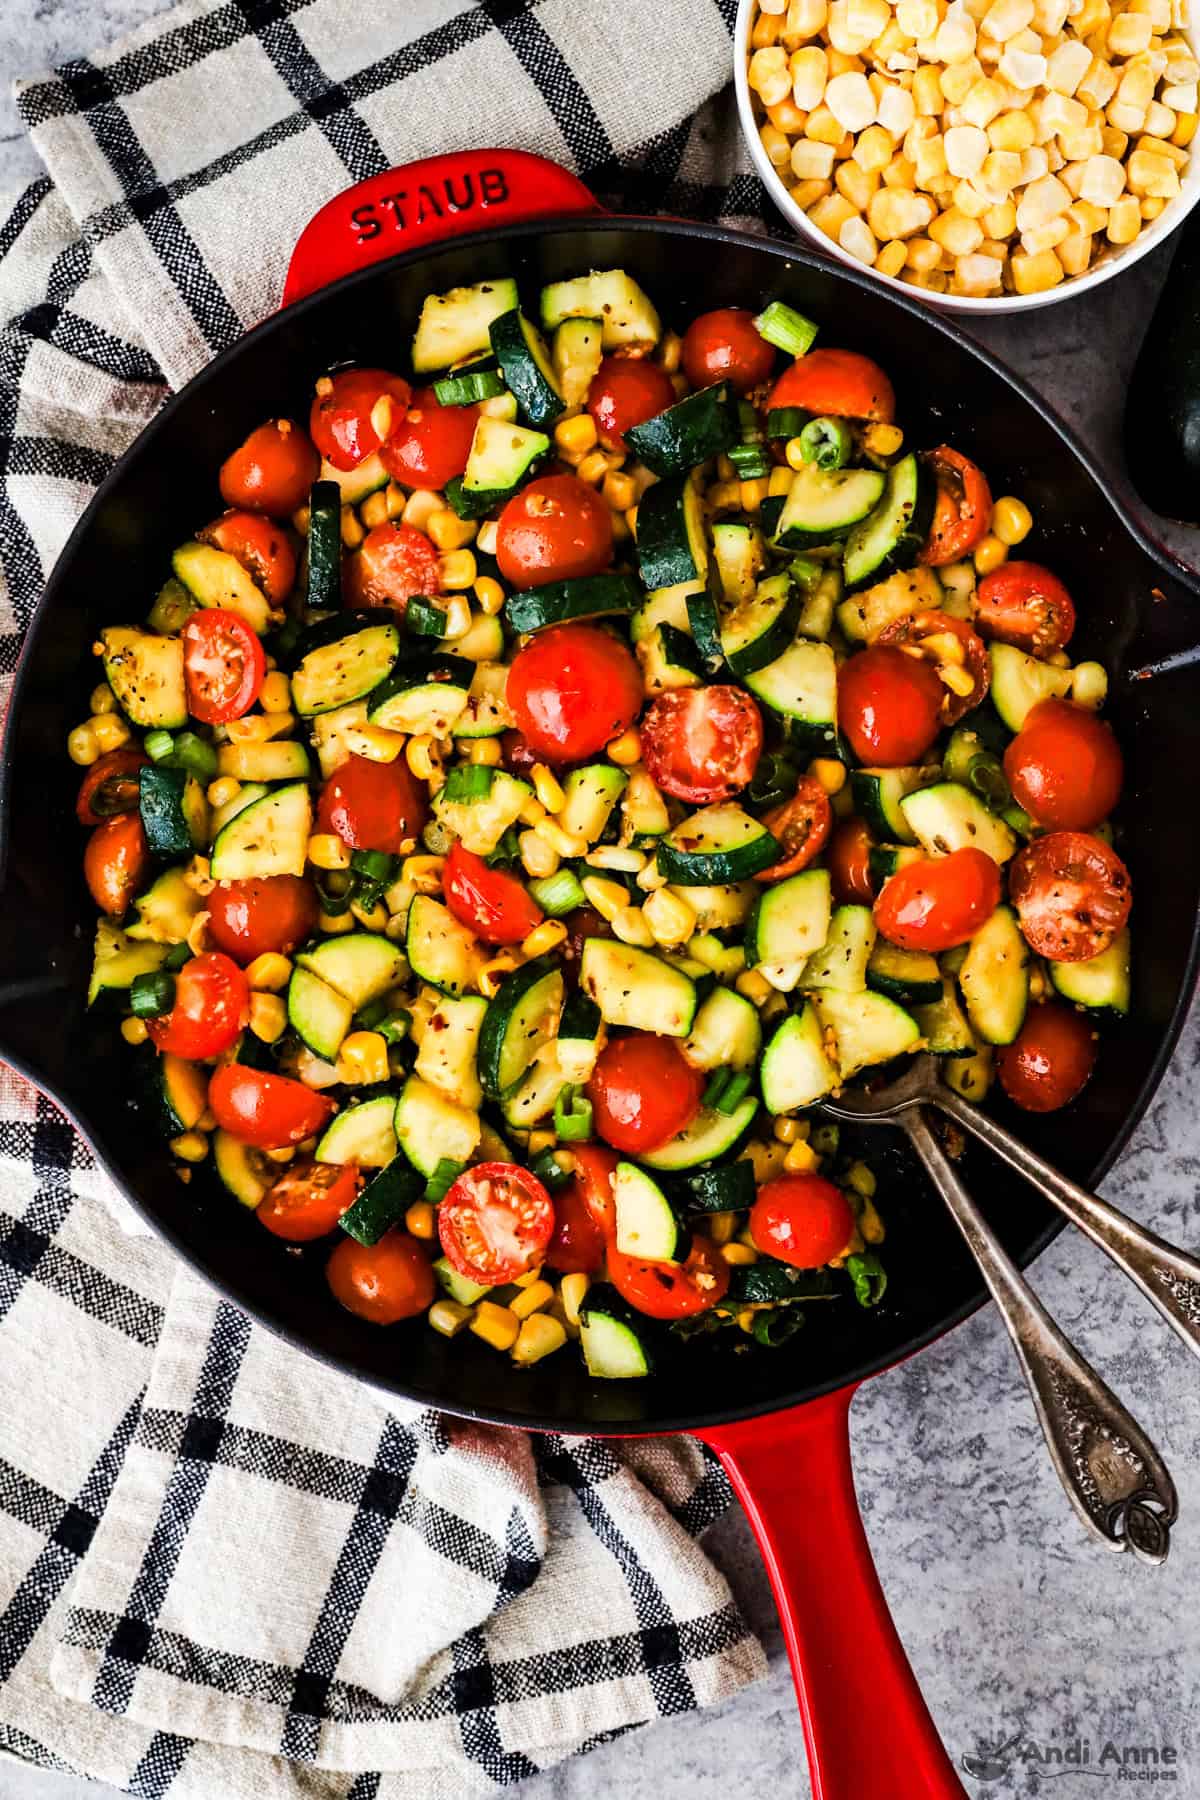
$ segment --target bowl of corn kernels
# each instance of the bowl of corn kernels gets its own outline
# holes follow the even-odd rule
[[[778,208],[825,252],[959,312],[1003,312],[1047,304],[1097,284],[1138,259],[1179,225],[1200,196],[1200,141],[1195,145],[1200,74],[1185,0],[814,0],[741,0],[736,33],[735,78],[740,117],[753,160]]]

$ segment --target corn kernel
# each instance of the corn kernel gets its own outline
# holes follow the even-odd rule
[[[576,1272],[564,1275],[559,1290],[566,1318],[571,1325],[578,1327],[581,1306],[591,1284],[591,1278],[584,1272]]]
[[[880,273],[893,278],[898,276],[906,261],[906,246],[901,240],[893,240],[883,246],[875,262],[875,268]]]
[[[983,575],[991,572],[997,568],[1007,559],[1008,548],[1000,538],[988,533],[976,548],[973,559],[977,573]]]
[[[419,779],[429,783],[440,783],[443,775],[443,758],[439,743],[429,734],[422,734],[410,738],[405,751],[406,762],[411,772]]]
[[[721,1253],[727,1265],[732,1266],[747,1266],[755,1264],[758,1259],[757,1251],[742,1243],[733,1241],[727,1243],[721,1247]]]
[[[498,740],[494,738],[468,740],[466,748],[466,758],[468,762],[480,766],[497,767],[503,760],[502,748]]]
[[[1110,209],[1106,234],[1109,241],[1115,245],[1122,245],[1134,242],[1141,228],[1140,208],[1136,197],[1130,195],[1122,198]]]
[[[479,992],[486,998],[494,998],[502,982],[513,970],[518,960],[509,952],[500,952],[480,969],[477,981]]]
[[[662,947],[671,948],[685,944],[696,930],[697,916],[695,910],[682,898],[663,888],[651,893],[643,904],[642,912],[654,941]]]
[[[316,833],[309,838],[307,849],[307,860],[315,867],[327,870],[344,870],[350,868],[350,850],[341,838],[334,834]]]
[[[131,728],[124,718],[114,712],[93,717],[91,725],[95,741],[102,753],[106,753],[116,749],[129,742],[132,735]]]
[[[523,1321],[512,1351],[513,1361],[520,1366],[529,1366],[560,1349],[567,1340],[566,1329],[560,1320],[546,1313],[539,1313]]]
[[[1097,711],[1106,701],[1108,690],[1108,675],[1103,665],[1096,662],[1082,662],[1076,665],[1072,673],[1071,697],[1077,704]]]
[[[115,712],[117,708],[117,702],[114,694],[107,682],[102,682],[92,691],[89,701],[90,712],[94,716],[102,716]]]
[[[336,1063],[339,1079],[350,1085],[367,1085],[388,1080],[387,1042],[379,1032],[360,1030],[349,1034],[343,1041],[339,1050]]]
[[[474,585],[473,592],[481,610],[486,616],[495,617],[501,612],[504,602],[504,591],[499,582],[493,578],[485,576],[477,579]]]
[[[510,1304],[510,1310],[520,1319],[524,1320],[541,1310],[554,1296],[555,1290],[551,1283],[539,1277],[529,1284],[524,1286],[516,1298]]]
[[[651,948],[655,941],[654,935],[641,907],[626,903],[615,914],[611,922],[614,934],[622,943],[639,948]]]
[[[566,800],[563,788],[548,766],[542,763],[534,764],[531,772],[534,789],[539,801],[548,813],[556,814],[562,811]]]
[[[401,878],[415,893],[429,895],[441,893],[442,879],[446,859],[442,856],[418,854],[407,857],[401,867]]]
[[[1010,548],[1022,542],[1030,533],[1033,523],[1032,513],[1022,500],[1013,496],[1003,496],[994,503],[990,525],[991,532]]]
[[[924,195],[919,195],[900,189],[885,188],[872,197],[867,216],[868,222],[878,240],[906,239],[926,230],[935,215],[934,203]]]
[[[928,272],[938,268],[941,260],[941,247],[930,238],[918,237],[909,240],[907,259],[908,267],[918,272]]]
[[[445,1337],[453,1337],[457,1335],[469,1325],[474,1316],[474,1309],[444,1297],[431,1306],[427,1315],[428,1322],[433,1329]]]
[[[498,1351],[509,1351],[516,1341],[521,1328],[521,1322],[511,1309],[486,1299],[479,1302],[470,1325],[470,1330]]]
[[[246,978],[251,989],[263,992],[279,992],[289,983],[293,964],[288,957],[278,952],[264,952],[252,960],[245,970]]]
[[[133,1046],[138,1046],[147,1042],[148,1032],[144,1019],[130,1016],[123,1021],[121,1027],[121,1034],[125,1042]]]
[[[101,752],[91,721],[74,729],[68,736],[67,744],[69,757],[78,766],[86,767],[96,762]]]
[[[470,589],[477,579],[478,571],[475,556],[468,548],[458,548],[443,554],[439,559],[439,571],[442,588],[448,593]]]
[[[1056,254],[1066,274],[1072,276],[1084,273],[1091,262],[1093,243],[1092,235],[1075,230],[1070,232],[1056,247]]]
[[[1187,112],[1178,114],[1176,126],[1171,140],[1177,147],[1185,147],[1189,145],[1194,137],[1199,116],[1196,112]]]
[[[278,994],[261,991],[253,991],[250,996],[249,1007],[249,1027],[253,1034],[265,1043],[275,1043],[283,1035],[288,1023],[285,1004]]]
[[[950,255],[956,257],[970,255],[978,249],[983,240],[983,230],[978,222],[951,208],[941,214],[930,223],[929,237]]]
[[[818,1166],[819,1158],[806,1140],[797,1140],[787,1150],[782,1166],[789,1172],[809,1172]]]
[[[760,1007],[769,999],[774,991],[763,975],[756,969],[746,969],[735,981],[735,989],[753,1004]]]
[[[204,1160],[208,1153],[209,1145],[208,1139],[201,1131],[191,1130],[171,1140],[169,1147],[176,1158],[187,1163],[198,1163]]]
[[[567,938],[567,926],[559,919],[548,919],[543,921],[531,931],[521,943],[522,955],[531,960],[556,950]]]

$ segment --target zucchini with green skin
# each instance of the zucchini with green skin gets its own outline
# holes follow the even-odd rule
[[[937,768],[910,767],[856,768],[851,775],[851,788],[855,809],[864,819],[871,832],[882,840],[914,845],[918,840],[901,806],[905,796],[937,780]]]
[[[427,1177],[433,1177],[443,1161],[461,1165],[467,1163],[473,1155],[479,1142],[481,1128],[478,1113],[449,1099],[416,1075],[409,1077],[394,1108],[395,1135],[401,1148],[414,1166]]]
[[[389,674],[369,691],[368,719],[380,728],[418,735],[429,733],[440,737],[449,734],[467,707],[475,667],[466,659],[446,652],[415,651],[396,660]]]
[[[692,1067],[707,1071],[728,1067],[736,1070],[754,1067],[761,1049],[762,1033],[757,1010],[750,1001],[730,988],[718,987],[700,1004],[689,1036],[683,1046],[684,1056]]]
[[[100,919],[96,929],[92,971],[87,993],[87,1005],[91,1008],[105,993],[126,991],[137,976],[160,970],[170,950],[166,943],[136,941],[107,919]]]
[[[1093,1013],[1110,1015],[1122,1019],[1129,1013],[1131,999],[1131,936],[1126,927],[1108,948],[1096,956],[1076,962],[1049,962],[1048,969],[1051,984],[1062,998]]]
[[[404,957],[399,946],[383,934],[361,930],[323,939],[296,956],[296,965],[318,976],[346,999],[354,1014],[384,994],[401,980],[404,970]]]
[[[188,708],[184,675],[184,650],[180,637],[160,637],[136,627],[114,626],[100,631],[105,677],[126,717],[138,727],[176,729],[188,724]]]
[[[235,613],[259,635],[265,635],[270,625],[270,607],[266,598],[236,557],[211,545],[194,540],[179,547],[173,554],[172,565],[176,576],[202,608],[217,608]]]
[[[505,605],[505,618],[511,630],[521,634],[532,633],[566,621],[632,614],[642,602],[641,588],[632,575],[616,572],[556,581],[508,595]]]
[[[211,855],[210,870],[213,881],[237,881],[283,874],[303,876],[307,861],[307,848],[312,825],[312,808],[307,784],[296,782],[272,790],[237,813],[216,836]]]
[[[758,1099],[748,1095],[728,1115],[716,1109],[702,1108],[684,1130],[654,1150],[642,1153],[639,1160],[652,1169],[670,1172],[690,1170],[734,1153],[745,1137],[759,1109]]]
[[[671,1190],[683,1210],[704,1213],[747,1210],[754,1205],[757,1189],[753,1165],[747,1158],[719,1165],[680,1173],[671,1182]]]
[[[540,1050],[555,1038],[563,1008],[565,987],[562,970],[551,957],[542,957],[526,963],[503,980],[495,996],[488,1002],[478,1043],[478,1072],[485,1094],[495,1101],[521,1081]]]
[[[423,1197],[426,1179],[401,1155],[397,1155],[368,1182],[351,1206],[341,1216],[338,1222],[341,1229],[361,1244],[371,1246],[379,1242],[385,1232],[401,1222],[409,1207]]]
[[[595,843],[602,837],[612,812],[627,785],[629,777],[625,770],[608,763],[586,765],[571,771],[563,784],[565,801],[556,818],[560,827],[570,835]]]
[[[791,644],[804,600],[800,589],[786,570],[761,581],[746,600],[724,615],[720,631],[721,650],[725,661],[736,676],[742,678],[776,661]]]
[[[257,1208],[280,1173],[278,1167],[271,1164],[263,1153],[243,1143],[222,1128],[213,1133],[212,1143],[214,1166],[218,1177],[228,1192],[243,1205],[251,1209]]]
[[[476,938],[442,903],[427,895],[418,894],[413,898],[408,911],[404,951],[415,975],[446,994],[458,995],[472,984],[479,963],[480,947]]]
[[[178,579],[171,575],[164,583],[157,596],[148,616],[147,625],[152,632],[168,636],[178,633],[191,615],[198,610],[198,603]]]
[[[394,1124],[396,1108],[394,1095],[382,1095],[348,1106],[333,1119],[318,1143],[315,1154],[318,1161],[330,1163],[351,1163],[361,1168],[382,1169],[389,1165],[397,1154],[397,1142]]]
[[[454,778],[456,769],[434,800],[434,815],[451,836],[459,839],[465,849],[485,857],[495,851],[506,831],[516,823],[524,807],[533,796],[533,789],[529,784],[496,767],[488,771],[491,778],[483,795],[460,798]]]
[[[658,869],[668,882],[683,886],[727,884],[746,880],[779,860],[779,844],[766,827],[733,802],[712,805],[696,811],[662,838],[657,854]]]
[[[800,549],[830,545],[843,539],[874,512],[885,490],[885,477],[878,471],[867,469],[825,470],[807,463],[794,476],[771,539],[779,548]]]
[[[940,978],[941,992],[935,1000],[912,1005],[912,1013],[930,1052],[935,1055],[952,1058],[973,1056],[977,1047],[975,1037],[959,1003],[953,980],[947,975]]]
[[[993,641],[988,647],[991,674],[990,693],[992,702],[1004,723],[1012,732],[1020,732],[1032,707],[1047,698],[1064,698],[1069,694],[1074,673],[1071,667],[1061,668],[1034,658],[1013,646]]]
[[[779,658],[746,676],[745,685],[757,699],[788,722],[789,735],[811,746],[815,755],[837,742],[837,664],[831,645],[797,639]]]
[[[836,1047],[837,1066],[842,1080],[847,1080],[864,1068],[886,1062],[913,1050],[920,1041],[919,1028],[910,1014],[885,996],[869,991],[853,995],[824,990],[817,994],[813,1002],[821,1026],[830,1032]]]
[[[663,1188],[646,1171],[627,1161],[619,1161],[614,1172],[612,1186],[615,1220],[615,1244],[619,1252],[645,1260],[675,1264],[687,1252],[688,1235]]]
[[[847,594],[879,582],[894,572],[913,567],[932,525],[936,493],[936,478],[911,452],[886,471],[884,490],[875,508],[844,538],[843,571]]]
[[[564,320],[554,332],[551,354],[552,366],[557,387],[567,407],[578,407],[585,403],[591,383],[599,369],[603,357],[602,324],[599,318],[572,317]]]
[[[139,811],[148,850],[153,857],[163,860],[183,860],[207,846],[209,819],[205,793],[199,782],[184,770],[152,765],[139,770]]]
[[[517,284],[512,278],[498,278],[487,282],[455,288],[443,294],[430,294],[425,297],[412,347],[412,368],[418,375],[445,369],[490,348],[490,328],[493,320],[519,306]]]
[[[293,968],[288,987],[286,1004],[289,1024],[304,1045],[316,1055],[329,1062],[335,1062],[342,1042],[351,1029],[354,1009],[350,1002],[317,974],[298,964]]]
[[[511,491],[531,473],[534,465],[550,450],[550,440],[544,433],[480,413],[477,421],[462,482],[464,495],[473,493],[493,495],[498,491]]]
[[[748,966],[800,964],[802,970],[814,953],[820,951],[829,942],[831,919],[831,886],[828,870],[811,868],[767,886],[756,900],[746,924],[745,949]]]
[[[169,1053],[152,1053],[144,1064],[145,1090],[158,1126],[164,1136],[170,1138],[197,1127],[206,1109],[209,1069]]]
[[[583,992],[596,1003],[606,1024],[665,1035],[684,1039],[690,1032],[697,1008],[696,982],[654,953],[612,940],[593,937],[585,941],[580,964],[580,985]]]
[[[861,992],[868,984],[868,965],[876,946],[876,929],[871,909],[861,905],[845,904],[836,908],[830,919],[828,936],[821,948],[809,955],[798,984],[802,989],[831,988],[846,992]]]
[[[623,436],[632,454],[659,477],[684,474],[709,459],[725,452],[741,440],[741,428],[736,395],[728,383],[720,382],[690,394],[654,417],[626,429]]]
[[[750,522],[721,520],[712,525],[712,544],[713,556],[720,578],[724,604],[731,610],[750,599],[764,570],[766,559],[762,533]]]
[[[615,1289],[605,1283],[590,1287],[580,1308],[580,1342],[589,1376],[599,1379],[620,1379],[639,1378],[650,1374],[653,1365],[648,1343],[646,1318],[622,1300]]]
[[[652,590],[703,579],[707,573],[708,557],[703,496],[691,475],[679,475],[661,480],[645,491],[638,508],[637,555],[641,579],[645,587]]]
[[[400,658],[400,635],[393,623],[374,623],[362,629],[349,629],[346,634],[308,651],[297,664],[291,678],[292,701],[297,714],[307,717],[331,711],[373,694],[388,679]]]
[[[1016,836],[1005,822],[995,816],[973,792],[955,782],[938,782],[909,792],[899,802],[899,809],[913,835],[929,856],[944,856],[963,848],[971,847],[981,850],[1000,866],[1013,856],[1018,846]]]
[[[414,1072],[436,1089],[465,1107],[477,1110],[483,1101],[483,1091],[478,1072],[478,1050],[482,1028],[490,1003],[480,995],[464,995],[458,998],[443,996],[427,1020],[414,1065]]]
[[[338,492],[340,506],[357,506],[372,494],[381,490],[389,484],[390,476],[379,452],[375,450],[351,470],[339,470],[327,461],[322,461],[318,477],[320,484],[331,484]]]
[[[184,867],[172,866],[160,873],[150,887],[135,900],[136,920],[125,928],[131,940],[159,943],[169,946],[185,944],[196,917],[204,905],[203,897],[188,881]]]
[[[1026,1017],[1029,992],[1029,952],[1013,909],[1001,904],[972,938],[958,977],[970,1023],[977,1037],[987,1044],[1005,1045],[1014,1042]]]
[[[341,516],[342,498],[340,488],[333,482],[319,481],[311,488],[309,506],[309,528],[306,541],[307,570],[306,603],[311,610],[340,608],[341,602]]]
[[[651,301],[638,284],[623,270],[613,269],[552,283],[543,288],[540,297],[540,313],[543,329],[552,330],[570,318],[599,319],[601,323],[603,350],[631,349],[648,350],[656,346],[662,330],[660,319]]]
[[[799,1012],[786,1017],[772,1035],[763,1056],[760,1075],[764,1105],[771,1114],[780,1115],[811,1106],[832,1092],[839,1084],[838,1071],[826,1052],[821,1022],[812,1003],[808,1001]]]
[[[540,426],[553,422],[565,410],[565,401],[558,387],[548,350],[540,334],[520,312],[515,308],[492,319],[489,331],[491,346],[509,389],[515,397],[519,408],[532,425]]]
[[[942,976],[936,958],[925,952],[905,950],[880,940],[873,951],[867,966],[866,981],[868,986],[905,1006],[927,1006],[938,1002],[942,992]]]

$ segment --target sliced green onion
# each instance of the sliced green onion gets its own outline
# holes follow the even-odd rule
[[[809,1142],[814,1152],[820,1156],[836,1155],[839,1145],[840,1137],[839,1127],[836,1122],[825,1122],[814,1127],[810,1135]]]
[[[575,874],[568,868],[561,868],[552,875],[531,881],[528,885],[528,892],[535,902],[548,917],[555,918],[564,916],[586,904],[586,896]]]
[[[760,758],[753,778],[747,791],[747,796],[754,807],[772,807],[795,795],[799,777],[799,766],[781,751],[767,751]]]
[[[1001,816],[1006,824],[1018,834],[1027,838],[1031,837],[1037,829],[1035,822],[1025,811],[1014,803],[1003,810]]]
[[[772,408],[767,412],[765,432],[768,439],[789,439],[799,435],[812,416],[806,409],[795,407]]]
[[[556,1158],[554,1151],[550,1149],[539,1153],[530,1160],[529,1167],[530,1171],[552,1193],[562,1189],[571,1179],[571,1172],[563,1168]]]
[[[484,518],[495,509],[503,505],[515,492],[516,488],[480,490],[469,490],[464,487],[462,476],[455,476],[446,485],[444,491],[448,506],[461,518],[474,519]]]
[[[719,1106],[719,1102],[732,1078],[732,1071],[725,1069],[718,1069],[711,1075],[702,1095],[701,1106],[706,1109]]]
[[[173,975],[160,970],[135,976],[129,989],[129,1004],[133,1016],[143,1018],[160,1016],[170,1012],[174,1006],[176,983]]]
[[[400,1044],[410,1035],[412,1024],[412,1016],[410,1012],[402,1008],[393,1011],[381,1018],[375,1028],[389,1045]]]
[[[173,946],[169,949],[162,965],[165,970],[175,971],[183,967],[192,957],[193,953],[186,943],[185,943]]]
[[[818,326],[785,303],[774,300],[754,321],[755,327],[761,337],[777,348],[797,358],[804,356],[816,338]]]
[[[218,761],[216,751],[212,745],[192,731],[183,731],[176,737],[170,760],[172,765],[183,769],[205,785],[217,775]]]
[[[394,878],[400,859],[388,853],[375,850],[354,850],[351,856],[350,866],[352,871],[365,876],[371,881],[386,885]]]
[[[351,900],[355,897],[354,887],[341,872],[321,872],[314,878],[321,911],[330,917],[340,916],[350,909]]]
[[[435,398],[440,406],[466,406],[497,396],[505,391],[505,384],[501,375],[492,369],[473,373],[466,371],[440,379],[434,385]]]
[[[172,733],[165,730],[158,729],[148,732],[143,741],[144,751],[151,761],[157,763],[165,761],[173,753],[175,742]]]
[[[443,799],[448,802],[476,802],[487,798],[492,787],[494,772],[490,766],[476,764],[459,764],[450,770],[443,791]]]
[[[968,785],[984,802],[992,812],[1002,814],[1012,803],[1012,792],[1000,761],[988,752],[982,751],[973,756],[967,768]]]
[[[428,1180],[425,1191],[425,1199],[433,1204],[440,1204],[466,1165],[449,1158],[440,1158],[434,1173]]]
[[[745,443],[732,447],[728,452],[729,460],[733,465],[740,479],[756,479],[769,475],[771,464],[761,444]]]
[[[846,465],[852,452],[853,442],[849,428],[844,419],[828,416],[812,418],[799,434],[800,447],[803,460],[827,471],[839,470]]]
[[[485,861],[490,866],[505,867],[520,863],[521,855],[519,835],[514,827],[509,827],[504,833],[493,851],[486,856]]]
[[[446,608],[433,598],[425,596],[411,596],[405,610],[405,625],[408,631],[416,635],[442,638],[446,636]]]
[[[554,1127],[559,1138],[565,1142],[585,1141],[592,1136],[593,1110],[591,1100],[572,1087],[565,1087],[555,1101],[553,1113]]]
[[[852,1282],[858,1303],[865,1308],[873,1307],[882,1299],[887,1287],[887,1274],[878,1256],[872,1250],[847,1257],[845,1267]]]
[[[751,400],[743,398],[737,402],[738,416],[742,439],[744,443],[762,441],[763,431],[758,411]]]
[[[757,1343],[765,1347],[774,1348],[787,1341],[802,1327],[805,1321],[805,1315],[800,1307],[793,1304],[785,1307],[765,1309],[755,1314],[752,1325],[751,1334]]]
[[[724,1115],[731,1115],[747,1094],[752,1084],[752,1077],[749,1071],[743,1070],[731,1075],[716,1105],[717,1110]]]
[[[354,1016],[355,1027],[370,1030],[377,1030],[380,1024],[388,1015],[389,1010],[386,1000],[380,997],[366,1003]]]
[[[774,537],[785,502],[786,495],[769,495],[763,499],[759,511],[759,519],[764,536],[769,540]]]

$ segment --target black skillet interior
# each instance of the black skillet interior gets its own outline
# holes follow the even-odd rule
[[[1063,575],[1081,606],[1076,651],[1130,669],[1200,636],[1196,590],[1161,566],[1113,512],[1101,481],[1036,404],[949,327],[854,276],[783,247],[685,223],[614,221],[518,227],[370,269],[269,320],[205,370],[147,431],[98,496],[56,569],[31,639],[11,717],[2,800],[6,864],[0,932],[0,1052],[60,1100],[149,1219],[215,1284],[292,1341],[383,1388],[457,1412],[552,1429],[621,1432],[684,1428],[796,1403],[894,1362],[958,1320],[983,1298],[978,1278],[949,1222],[890,1132],[878,1128],[861,1142],[880,1168],[890,1286],[884,1305],[868,1315],[849,1299],[810,1308],[806,1330],[780,1350],[707,1342],[687,1346],[644,1383],[592,1383],[574,1353],[521,1372],[472,1338],[446,1342],[418,1324],[382,1332],[343,1313],[326,1294],[321,1246],[298,1257],[268,1235],[204,1174],[185,1188],[133,1108],[129,1061],[111,1019],[88,1018],[83,1002],[95,918],[78,869],[82,842],[72,809],[76,778],[64,746],[96,675],[86,652],[99,624],[144,618],[176,544],[220,508],[214,474],[232,445],[267,415],[304,414],[316,375],[345,360],[402,367],[422,295],[459,283],[514,272],[531,300],[542,282],[600,265],[630,269],[676,326],[707,307],[787,299],[820,323],[823,340],[871,353],[889,370],[898,391],[899,417],[916,446],[948,441],[980,460],[996,491],[1022,494],[1036,517],[1029,550]],[[1200,767],[1200,697],[1186,672],[1160,681],[1117,685],[1112,711],[1129,763],[1120,839],[1137,892],[1134,1017],[1111,1036],[1086,1096],[1061,1117],[1012,1120],[1038,1147],[1078,1178],[1096,1178],[1118,1152],[1163,1066],[1193,981],[1193,938],[1200,887],[1200,833],[1179,827],[1181,801]],[[971,1155],[968,1179],[1010,1251],[1023,1262],[1049,1239],[1054,1223],[1033,1194],[983,1154]]]

